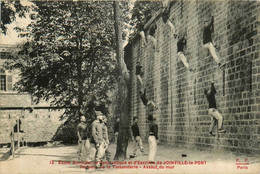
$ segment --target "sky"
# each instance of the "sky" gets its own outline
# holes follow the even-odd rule
[[[26,18],[18,18],[20,17],[16,16],[16,21],[15,21],[8,25],[7,26],[8,29],[6,35],[0,33],[0,44],[1,44],[15,45],[22,42],[27,39],[25,38],[20,38],[18,37],[18,33],[14,30],[12,29],[15,27],[25,27],[31,22],[30,19],[28,14]],[[30,5],[33,4],[26,0],[21,0],[21,4],[24,5]]]
[[[18,37],[18,33],[12,28],[19,27],[21,27],[22,28],[27,26],[31,21],[29,17],[29,15],[28,13],[26,18],[19,18],[16,14],[16,20],[7,26],[7,31],[6,35],[0,33],[0,44],[16,45],[20,43],[21,43],[26,40],[26,38],[22,38]],[[31,5],[32,3],[27,0],[21,0],[21,4],[24,5]],[[136,0],[131,0],[129,1],[133,3],[131,3],[130,8],[133,8],[133,4],[135,1]],[[124,43],[124,47],[127,43],[127,42],[126,40]],[[129,36],[129,33],[128,34]]]

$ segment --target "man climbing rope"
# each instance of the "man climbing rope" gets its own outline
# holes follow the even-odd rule
[[[210,23],[207,22],[209,21],[205,21],[204,24],[203,37],[203,41],[204,47],[208,49],[210,52],[213,58],[216,62],[218,64],[219,68],[221,68],[226,64],[221,64],[216,52],[216,49],[213,44],[212,37],[213,36],[211,36],[214,31],[214,18],[213,15]]]
[[[209,105],[208,113],[212,118],[209,133],[212,136],[214,136],[213,129],[216,125],[217,122],[218,124],[218,131],[219,133],[223,133],[227,132],[223,129],[222,130],[223,117],[218,111],[216,105],[215,94],[217,93],[215,88],[214,85],[213,81],[212,80],[211,87],[209,93],[207,89],[204,90],[204,94],[206,95]]]
[[[187,41],[185,37],[186,36],[179,35],[179,37],[178,35],[179,39],[177,43],[177,54],[178,58],[182,61],[185,67],[190,71],[194,71],[195,70],[191,69],[189,63],[188,64],[187,59],[184,54],[184,50],[186,47]]]

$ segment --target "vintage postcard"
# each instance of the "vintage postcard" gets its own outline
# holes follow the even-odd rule
[[[217,173],[260,174],[260,60],[259,56],[260,42],[260,1],[256,0],[184,0],[140,1],[136,0],[120,1],[74,0],[1,0],[0,67],[0,174],[26,174],[87,173],[136,174],[156,173],[200,174]]]

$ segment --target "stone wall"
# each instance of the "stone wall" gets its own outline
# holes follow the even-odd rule
[[[24,109],[20,108],[20,109],[13,107],[7,108],[5,107],[1,107],[0,112],[0,144],[10,143],[10,134],[15,124],[17,119],[20,118],[21,122],[21,129],[24,131],[25,141],[30,142],[43,142],[52,141],[54,136],[58,129],[60,125],[62,125],[63,121],[60,121],[60,116],[63,114],[63,110],[54,109],[38,108],[34,108],[31,113],[28,109]],[[24,95],[18,94],[12,94],[12,98],[15,99],[9,102],[13,102],[12,105],[20,105],[22,99],[24,106],[31,105],[26,101],[30,101],[30,96],[25,94]],[[4,96],[2,93],[0,96],[0,100],[4,101]],[[7,95],[9,94],[4,94]]]
[[[177,145],[187,147],[195,147],[199,149],[212,149],[216,147],[230,151],[241,153],[259,153],[260,145],[260,76],[259,41],[260,37],[259,32],[259,21],[260,3],[255,1],[246,2],[230,1],[178,1],[172,6],[170,17],[176,28],[178,34],[187,33],[187,52],[186,56],[192,68],[196,68],[195,72],[189,72],[177,57],[177,42],[168,26],[164,24],[160,15],[149,21],[147,25],[153,22],[157,24],[157,29],[155,35],[158,43],[158,49],[153,49],[151,43],[142,48],[140,37],[136,37],[127,46],[132,48],[126,54],[131,56],[132,93],[131,100],[131,116],[138,116],[142,136],[147,137],[148,126],[146,119],[150,111],[145,108],[139,97],[140,85],[137,84],[137,79],[135,73],[135,66],[137,61],[140,61],[143,67],[144,73],[143,77],[144,85],[147,90],[147,98],[154,101],[160,108],[153,112],[159,126],[159,140],[164,143],[171,145]],[[217,93],[216,97],[218,110],[224,116],[223,128],[228,131],[224,134],[219,134],[219,136],[212,137],[208,135],[211,118],[208,114],[208,104],[203,92],[205,87],[209,89],[213,76]],[[205,20],[210,20],[212,15],[214,16],[214,31],[213,36],[215,44],[220,46],[219,57],[226,65],[223,71],[219,68],[208,51],[203,48],[202,37],[203,33],[203,24]]]

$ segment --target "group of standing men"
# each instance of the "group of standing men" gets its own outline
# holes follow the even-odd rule
[[[149,147],[148,160],[151,163],[155,163],[155,157],[157,150],[158,131],[158,127],[156,123],[155,122],[156,118],[152,116],[154,115],[149,115],[148,118],[149,129],[148,144]],[[138,148],[139,146],[139,148],[142,153],[142,155],[147,155],[144,151],[144,150],[141,137],[140,134],[138,124],[138,117],[134,117],[133,120],[134,122],[131,128],[132,128],[133,137],[134,145],[133,152],[133,156],[136,157],[136,152]]]
[[[106,125],[107,123],[107,118],[101,112],[97,111],[96,114],[96,120],[94,120],[90,126],[86,122],[86,118],[83,116],[81,116],[81,121],[78,125],[77,128],[77,132],[79,140],[79,149],[78,154],[79,158],[81,161],[94,162],[96,168],[100,167],[104,158],[108,161],[110,161],[111,154],[108,148],[109,143],[110,144],[108,136],[108,130]]]
[[[107,162],[111,162],[111,154],[108,148],[109,143],[110,144],[108,136],[107,119],[100,111],[96,111],[96,119],[89,126],[86,122],[86,118],[83,116],[81,116],[81,122],[77,125],[78,145],[79,150],[78,151],[78,156],[81,161],[85,161],[92,165],[95,164],[95,167],[98,168],[102,165],[102,160],[106,158]],[[158,126],[154,122],[156,119],[150,114],[148,118],[149,128],[149,135],[148,139],[149,151],[148,161],[154,164],[155,155],[157,150],[158,130]],[[139,130],[138,123],[138,117],[134,117],[133,121],[134,121],[132,127],[134,146],[133,152],[133,156],[136,157],[136,152],[139,146],[142,155],[148,155],[144,151],[142,141]],[[118,118],[115,124],[115,137],[117,137],[119,129],[119,120]]]

